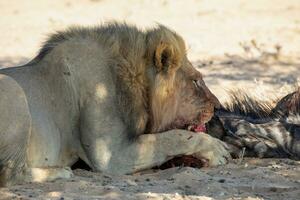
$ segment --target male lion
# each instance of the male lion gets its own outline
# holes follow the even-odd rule
[[[205,124],[211,117],[218,101],[204,84],[201,73],[194,69],[186,56],[185,44],[181,37],[162,25],[147,31],[140,31],[136,27],[115,23],[93,28],[72,28],[64,32],[59,32],[51,36],[34,59],[24,66],[4,69],[0,70],[0,179],[2,186],[25,181],[44,181],[70,177],[72,173],[69,167],[80,158],[88,164],[92,170],[112,173],[125,174],[134,172],[159,165],[178,155],[192,155],[208,159],[211,166],[225,164],[230,155],[222,142],[206,134],[197,134],[182,129],[189,125]]]

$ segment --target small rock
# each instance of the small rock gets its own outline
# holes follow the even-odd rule
[[[224,179],[220,179],[219,181],[218,179],[218,182],[223,183],[227,180]]]

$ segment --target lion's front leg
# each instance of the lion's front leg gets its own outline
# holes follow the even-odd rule
[[[155,166],[159,165],[176,156],[183,155],[192,155],[196,157],[208,159],[209,166],[214,166],[226,164],[229,158],[231,158],[225,144],[221,141],[210,136],[206,134],[201,134],[183,130],[172,130],[163,133],[142,135],[131,148],[136,148],[141,154],[139,162],[135,162],[136,165],[134,170],[138,170]]]
[[[107,172],[118,174],[128,174],[160,165],[176,156],[185,155],[196,155],[209,161],[210,166],[225,164],[230,155],[226,148],[225,144],[221,141],[206,134],[196,133],[184,130],[172,130],[161,133],[149,134],[143,134],[130,139],[127,128],[124,123],[119,117],[117,112],[112,112],[112,106],[109,106],[110,101],[99,101],[90,100],[82,111],[80,129],[80,140],[84,150],[86,157],[91,168],[96,171]],[[97,109],[99,107],[103,108],[101,110]]]
[[[96,166],[96,170],[120,174],[128,174],[160,165],[176,156],[185,155],[191,155],[195,154],[200,157],[209,160],[209,164],[212,166],[226,164],[230,156],[223,142],[206,134],[199,134],[183,130],[173,130],[156,134],[147,134],[139,136],[137,139],[129,143],[123,143],[118,146],[113,148],[117,148],[117,152],[110,154],[109,164],[104,167],[100,165]],[[100,160],[107,155],[104,151],[102,155],[98,154]]]

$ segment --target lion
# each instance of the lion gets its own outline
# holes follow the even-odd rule
[[[206,86],[200,73],[195,69],[187,58],[184,40],[177,33],[162,25],[143,31],[132,25],[117,23],[110,23],[95,27],[72,27],[65,31],[55,33],[46,41],[35,58],[25,65],[0,70],[0,181],[2,186],[28,182],[40,182],[72,177],[71,167],[78,159],[83,160],[93,171],[117,174],[129,174],[159,165],[177,156],[184,155],[191,155],[208,160],[210,167],[225,164],[230,157],[225,144],[221,141],[206,134],[200,134],[185,130],[187,126],[197,127],[202,126],[212,117],[214,110],[219,104],[217,99]]]

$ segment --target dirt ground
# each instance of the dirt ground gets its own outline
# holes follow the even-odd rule
[[[175,30],[185,38],[189,49],[188,53],[191,61],[205,76],[206,83],[222,102],[226,101],[228,96],[226,92],[233,89],[241,88],[252,93],[260,100],[275,99],[284,95],[293,90],[300,83],[300,0],[225,0],[180,0],[176,1],[168,0],[129,0],[125,1],[107,0],[32,0],[24,1],[12,0],[8,1],[0,0],[0,67],[8,67],[26,63],[34,56],[48,34],[65,28],[70,25],[97,25],[109,20],[119,20],[136,24],[141,27],[153,26],[156,22],[161,23]],[[210,169],[174,168],[158,171],[150,171],[128,176],[117,176],[95,173],[83,170],[75,170],[75,178],[39,184],[28,184],[0,189],[0,199],[179,199],[279,199],[300,199],[300,162],[286,159],[247,159],[240,161],[235,161],[225,166]]]

